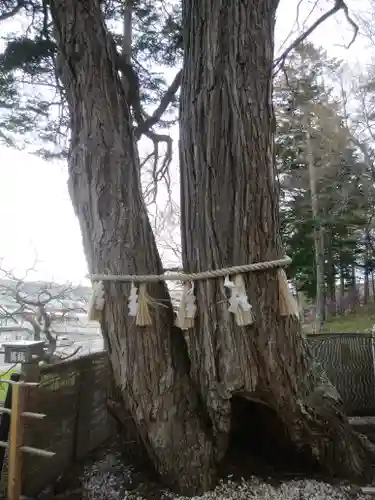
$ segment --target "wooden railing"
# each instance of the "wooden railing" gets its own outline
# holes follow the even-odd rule
[[[55,453],[41,449],[23,445],[24,418],[41,420],[45,418],[46,414],[25,411],[26,395],[27,389],[37,388],[40,384],[36,382],[32,382],[5,380],[0,380],[0,383],[5,383],[11,386],[11,409],[0,406],[0,412],[10,414],[10,429],[8,442],[0,441],[0,447],[8,449],[8,457],[7,500],[20,500],[21,495],[22,475],[22,454],[26,453],[48,458],[54,457]]]

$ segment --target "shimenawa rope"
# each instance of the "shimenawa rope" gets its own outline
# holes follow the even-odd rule
[[[87,276],[94,282],[93,289],[93,295],[90,307],[89,318],[97,320],[101,317],[104,306],[104,281],[131,282],[130,294],[128,298],[129,316],[135,316],[137,326],[147,326],[152,324],[152,319],[149,313],[148,306],[154,306],[159,305],[146,292],[146,283],[153,283],[163,281],[179,281],[184,283],[184,289],[177,318],[177,324],[181,329],[186,330],[193,327],[197,308],[195,301],[194,286],[193,282],[199,280],[225,277],[224,287],[230,290],[229,306],[228,311],[234,314],[237,325],[242,326],[253,324],[254,320],[251,303],[249,303],[242,274],[271,269],[278,269],[277,274],[279,286],[279,311],[282,316],[299,316],[298,307],[290,290],[284,268],[291,263],[291,259],[286,256],[284,258],[272,261],[254,263],[194,273],[167,273],[159,275],[128,275],[94,274]],[[232,282],[229,276],[235,276]],[[139,289],[134,285],[139,284]]]
[[[230,267],[193,273],[169,273],[158,275],[124,275],[102,274],[92,274],[87,277],[92,281],[114,281],[140,283],[150,283],[162,281],[179,281],[183,282],[214,278],[240,274],[248,272],[252,272],[285,267],[291,263],[291,259],[287,256],[284,258],[272,261],[261,262]]]

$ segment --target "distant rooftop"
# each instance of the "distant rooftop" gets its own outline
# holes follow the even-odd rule
[[[86,302],[88,301],[91,294],[91,287],[83,286],[71,286],[68,284],[61,284],[42,281],[23,281],[20,291],[30,297],[36,296],[44,291],[48,291],[53,296],[57,296],[67,290],[66,294],[63,295],[72,300],[78,300],[82,299]],[[6,279],[0,279],[0,291],[7,288],[15,291],[19,282],[14,280]]]
[[[52,283],[43,281],[24,281],[20,290],[25,295],[31,298],[36,296],[44,291],[48,291],[53,296],[57,296],[62,293],[69,287],[69,284]],[[93,289],[89,286],[78,286],[72,286],[67,292],[61,300],[68,299],[74,301],[83,301],[87,303],[89,300]],[[182,286],[179,286],[174,283],[167,282],[172,302],[174,309],[178,308],[182,292]],[[14,280],[6,279],[0,279],[0,297],[7,294],[5,289],[7,288],[15,291],[16,288],[19,282]]]

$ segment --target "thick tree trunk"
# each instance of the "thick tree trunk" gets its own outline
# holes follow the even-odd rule
[[[99,0],[49,0],[60,55],[61,75],[69,105],[71,120],[71,146],[69,162],[69,186],[72,199],[80,224],[90,273],[138,274],[161,273],[162,267],[142,197],[139,179],[139,160],[133,137],[132,122],[120,78],[115,66],[115,55],[102,18]],[[185,492],[198,491],[209,488],[213,484],[212,446],[201,424],[198,412],[199,400],[190,383],[185,343],[181,332],[173,327],[173,315],[167,288],[163,282],[149,287],[149,294],[167,307],[157,307],[152,313],[153,325],[142,329],[135,326],[134,318],[129,318],[127,308],[130,285],[107,282],[105,286],[106,298],[104,317],[101,323],[116,381],[154,465],[172,487]]]
[[[324,264],[325,260],[324,255],[324,234],[323,229],[319,221],[319,202],[317,188],[316,169],[312,150],[311,139],[311,131],[312,133],[311,121],[309,117],[309,110],[306,108],[306,159],[308,167],[312,217],[314,226],[313,236],[314,236],[315,263],[316,281],[316,305],[315,328],[315,333],[320,333],[322,329],[325,317],[325,281]]]
[[[363,300],[364,304],[368,304],[370,300],[370,288],[369,284],[370,268],[370,256],[371,252],[370,235],[369,228],[366,228],[365,242],[364,263],[364,285]]]
[[[332,244],[332,233],[326,233],[327,239],[327,261],[326,265],[327,285],[327,290],[329,298],[330,307],[328,309],[326,304],[326,309],[329,315],[335,316],[337,312],[337,304],[336,281],[336,271],[334,263]]]
[[[355,311],[358,304],[358,292],[357,287],[356,268],[355,264],[354,262],[351,266],[351,288],[350,292],[351,298],[350,308],[353,312]]]
[[[363,302],[366,306],[369,302],[369,296],[370,292],[369,283],[369,271],[368,262],[365,263],[364,276],[364,283],[363,298]]]
[[[183,11],[185,55],[181,102],[180,164],[182,189],[181,202],[183,233],[183,260],[186,271],[193,272],[280,258],[283,253],[279,238],[278,197],[273,158],[274,117],[272,103],[273,40],[276,0],[225,1],[221,0],[183,0]],[[236,326],[228,309],[223,280],[217,279],[197,282],[196,289],[198,312],[195,329],[187,332],[186,337],[191,363],[191,373],[199,387],[213,425],[218,459],[226,453],[231,422],[231,397],[237,395],[263,402],[276,410],[296,447],[306,449],[327,471],[342,476],[364,478],[371,474],[369,456],[360,438],[352,430],[342,412],[339,396],[309,354],[297,320],[278,315],[278,286],[275,270],[245,275],[247,293],[255,314],[255,325],[241,328]]]
[[[346,294],[345,273],[345,269],[344,265],[340,262],[340,306],[339,310],[341,314],[344,314],[346,310],[346,306],[345,304],[346,298]]]

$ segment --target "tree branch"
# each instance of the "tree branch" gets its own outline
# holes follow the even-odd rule
[[[41,333],[42,329],[39,323],[36,318],[33,317],[32,313],[28,313],[24,314],[24,319],[30,323],[32,325],[33,329],[34,340],[38,340],[37,341],[41,340]]]
[[[75,356],[82,348],[82,346],[79,346],[71,353],[65,356],[59,357],[60,362],[61,361],[65,361]]]
[[[352,26],[353,30],[353,35],[351,40],[347,46],[347,50],[354,42],[357,36],[359,29],[358,25],[354,22],[352,18],[350,17],[349,10],[345,2],[341,1],[341,9],[344,12],[347,22]]]
[[[17,5],[12,9],[9,11],[2,14],[0,14],[0,22],[8,19],[16,15],[25,5],[25,0],[19,0]]]
[[[286,59],[290,53],[292,51],[301,43],[326,20],[337,12],[341,10],[343,11],[347,20],[354,30],[354,33],[352,39],[348,45],[347,48],[351,46],[355,39],[357,35],[359,29],[356,23],[350,17],[348,8],[344,0],[335,0],[335,3],[333,7],[321,16],[305,31],[294,40],[274,62],[274,74],[277,74],[278,72],[284,64]]]
[[[132,110],[135,121],[138,125],[134,130],[134,136],[137,141],[145,134],[153,143],[154,151],[147,159],[154,158],[152,172],[152,176],[154,184],[153,195],[153,199],[155,199],[157,190],[157,181],[164,178],[166,181],[168,191],[170,190],[169,167],[172,157],[172,140],[170,136],[156,133],[152,129],[160,120],[162,116],[172,101],[180,86],[182,77],[182,69],[178,72],[170,86],[162,97],[158,106],[151,116],[145,118],[145,114],[143,110],[140,95],[139,80],[138,76],[131,63],[128,62],[129,58],[124,54],[119,54],[113,37],[110,37],[117,69],[122,73],[125,95],[128,105]],[[166,147],[166,152],[165,157],[160,167],[158,167],[159,159],[159,143],[165,143]]]
[[[182,76],[182,69],[176,75],[172,83],[165,93],[161,99],[160,104],[150,117],[143,121],[135,130],[135,135],[137,139],[138,139],[155,125],[158,123],[164,113],[175,96],[181,84]]]
[[[38,283],[38,290],[31,289],[28,293],[25,281],[16,277],[12,272],[4,270],[0,265],[0,270],[8,280],[0,282],[0,290],[3,290],[7,296],[11,298],[14,303],[18,307],[12,311],[8,311],[5,307],[0,304],[0,318],[11,318],[16,323],[18,323],[17,318],[21,318],[29,323],[33,327],[34,340],[40,340],[42,333],[48,342],[46,355],[46,359],[52,360],[57,347],[57,339],[52,329],[53,322],[60,321],[72,311],[83,310],[80,306],[76,308],[64,307],[60,310],[56,309],[50,307],[54,301],[59,301],[63,307],[65,298],[66,300],[73,293],[73,289],[70,284],[65,287],[52,283]]]
[[[147,203],[155,203],[158,190],[158,184],[162,179],[165,182],[167,190],[169,196],[171,196],[171,182],[169,168],[172,158],[172,152],[173,142],[171,136],[164,134],[158,134],[150,130],[144,133],[153,143],[153,150],[140,165],[142,169],[146,163],[153,158],[152,166],[150,172],[152,180],[144,191],[144,198]],[[166,151],[160,166],[159,165],[160,156],[159,153],[159,143],[165,143],[166,147]]]

